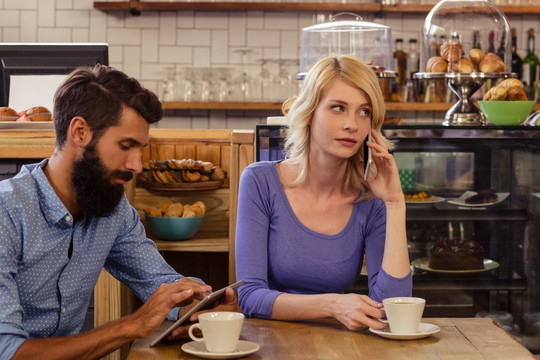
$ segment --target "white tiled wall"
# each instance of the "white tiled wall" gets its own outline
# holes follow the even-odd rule
[[[223,66],[241,67],[243,57],[237,50],[248,47],[254,51],[247,58],[250,74],[257,75],[261,70],[260,59],[298,59],[300,29],[314,24],[318,20],[328,21],[328,13],[307,12],[247,11],[224,12],[202,11],[145,11],[138,17],[123,11],[104,12],[93,8],[93,0],[0,0],[0,39],[4,42],[107,42],[110,46],[110,64],[137,78],[146,86],[157,92],[159,82],[165,75],[166,67],[177,66],[212,67]],[[253,111],[229,111],[184,110],[180,111],[169,111],[158,127],[197,128],[253,128],[256,123],[264,120],[269,112]],[[364,20],[385,24],[391,27],[393,39],[403,37],[405,45],[410,38],[420,38],[426,14],[388,14],[382,18],[374,18],[374,14],[363,14]],[[518,52],[524,56],[526,41],[526,30],[531,27],[539,29],[540,17],[536,15],[512,15],[507,17],[511,26],[518,29]],[[440,122],[444,114],[406,112],[401,114],[406,122],[427,121]],[[538,35],[536,49],[540,50],[540,37]]]

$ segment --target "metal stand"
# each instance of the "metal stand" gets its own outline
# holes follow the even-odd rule
[[[480,126],[485,125],[486,120],[482,112],[471,100],[472,95],[484,84],[485,79],[494,79],[515,77],[515,73],[424,73],[415,73],[413,78],[420,79],[446,79],[447,84],[452,91],[457,95],[458,101],[447,111],[443,125],[447,126],[462,125]]]

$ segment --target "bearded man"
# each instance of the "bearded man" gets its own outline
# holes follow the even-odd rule
[[[56,134],[55,149],[51,157],[37,164],[27,165],[13,178],[0,182],[0,359],[57,359],[99,358],[134,340],[151,334],[166,317],[172,320],[178,319],[178,306],[187,305],[211,291],[211,287],[177,273],[162,258],[153,242],[147,238],[138,214],[125,197],[123,185],[142,170],[141,149],[149,142],[149,125],[160,120],[163,114],[161,104],[155,95],[124,73],[102,65],[91,68],[80,68],[71,73],[55,93],[53,117]],[[102,268],[129,287],[145,302],[134,314],[84,333],[80,333],[92,292]],[[238,311],[235,294],[229,289],[219,309]],[[171,338],[185,336],[185,326],[173,331]]]

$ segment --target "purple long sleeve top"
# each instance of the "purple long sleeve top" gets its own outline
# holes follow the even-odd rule
[[[398,296],[410,296],[412,291],[412,278],[410,273],[402,278],[396,278],[389,275],[381,268],[385,242],[386,210],[384,203],[379,199],[357,202],[345,228],[337,234],[331,235],[320,234],[304,226],[296,217],[290,205],[280,182],[276,167],[276,162],[258,162],[250,165],[244,170],[240,181],[236,237],[236,269],[237,279],[244,279],[245,283],[239,289],[239,304],[246,316],[270,319],[275,298],[281,293],[302,294],[342,293],[354,283],[362,268],[364,252],[366,257],[370,298],[380,302],[384,298]]]

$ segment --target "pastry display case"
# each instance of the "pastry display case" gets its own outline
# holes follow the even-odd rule
[[[444,125],[485,125],[485,119],[481,111],[471,100],[472,95],[486,83],[518,75],[510,73],[511,65],[511,37],[509,24],[503,12],[490,0],[441,0],[427,15],[423,28],[422,49],[420,63],[420,72],[413,76],[417,79],[422,79],[426,81],[444,81],[447,85],[458,97],[457,103],[446,113]]]
[[[425,193],[422,199],[407,199],[407,233],[413,280],[413,294],[427,299],[425,316],[472,317],[493,317],[508,331],[532,351],[540,352],[540,171],[536,164],[540,163],[540,127],[524,126],[462,126],[424,125],[420,126],[384,125],[383,132],[386,137],[398,142],[394,153],[400,172],[403,188],[408,195]],[[468,269],[433,269],[430,265],[431,249],[436,242],[452,239],[457,243],[481,245],[481,266]],[[283,158],[281,128],[277,126],[259,125],[256,131],[256,160],[271,160]],[[360,275],[357,283],[349,291],[367,293],[367,276]]]

